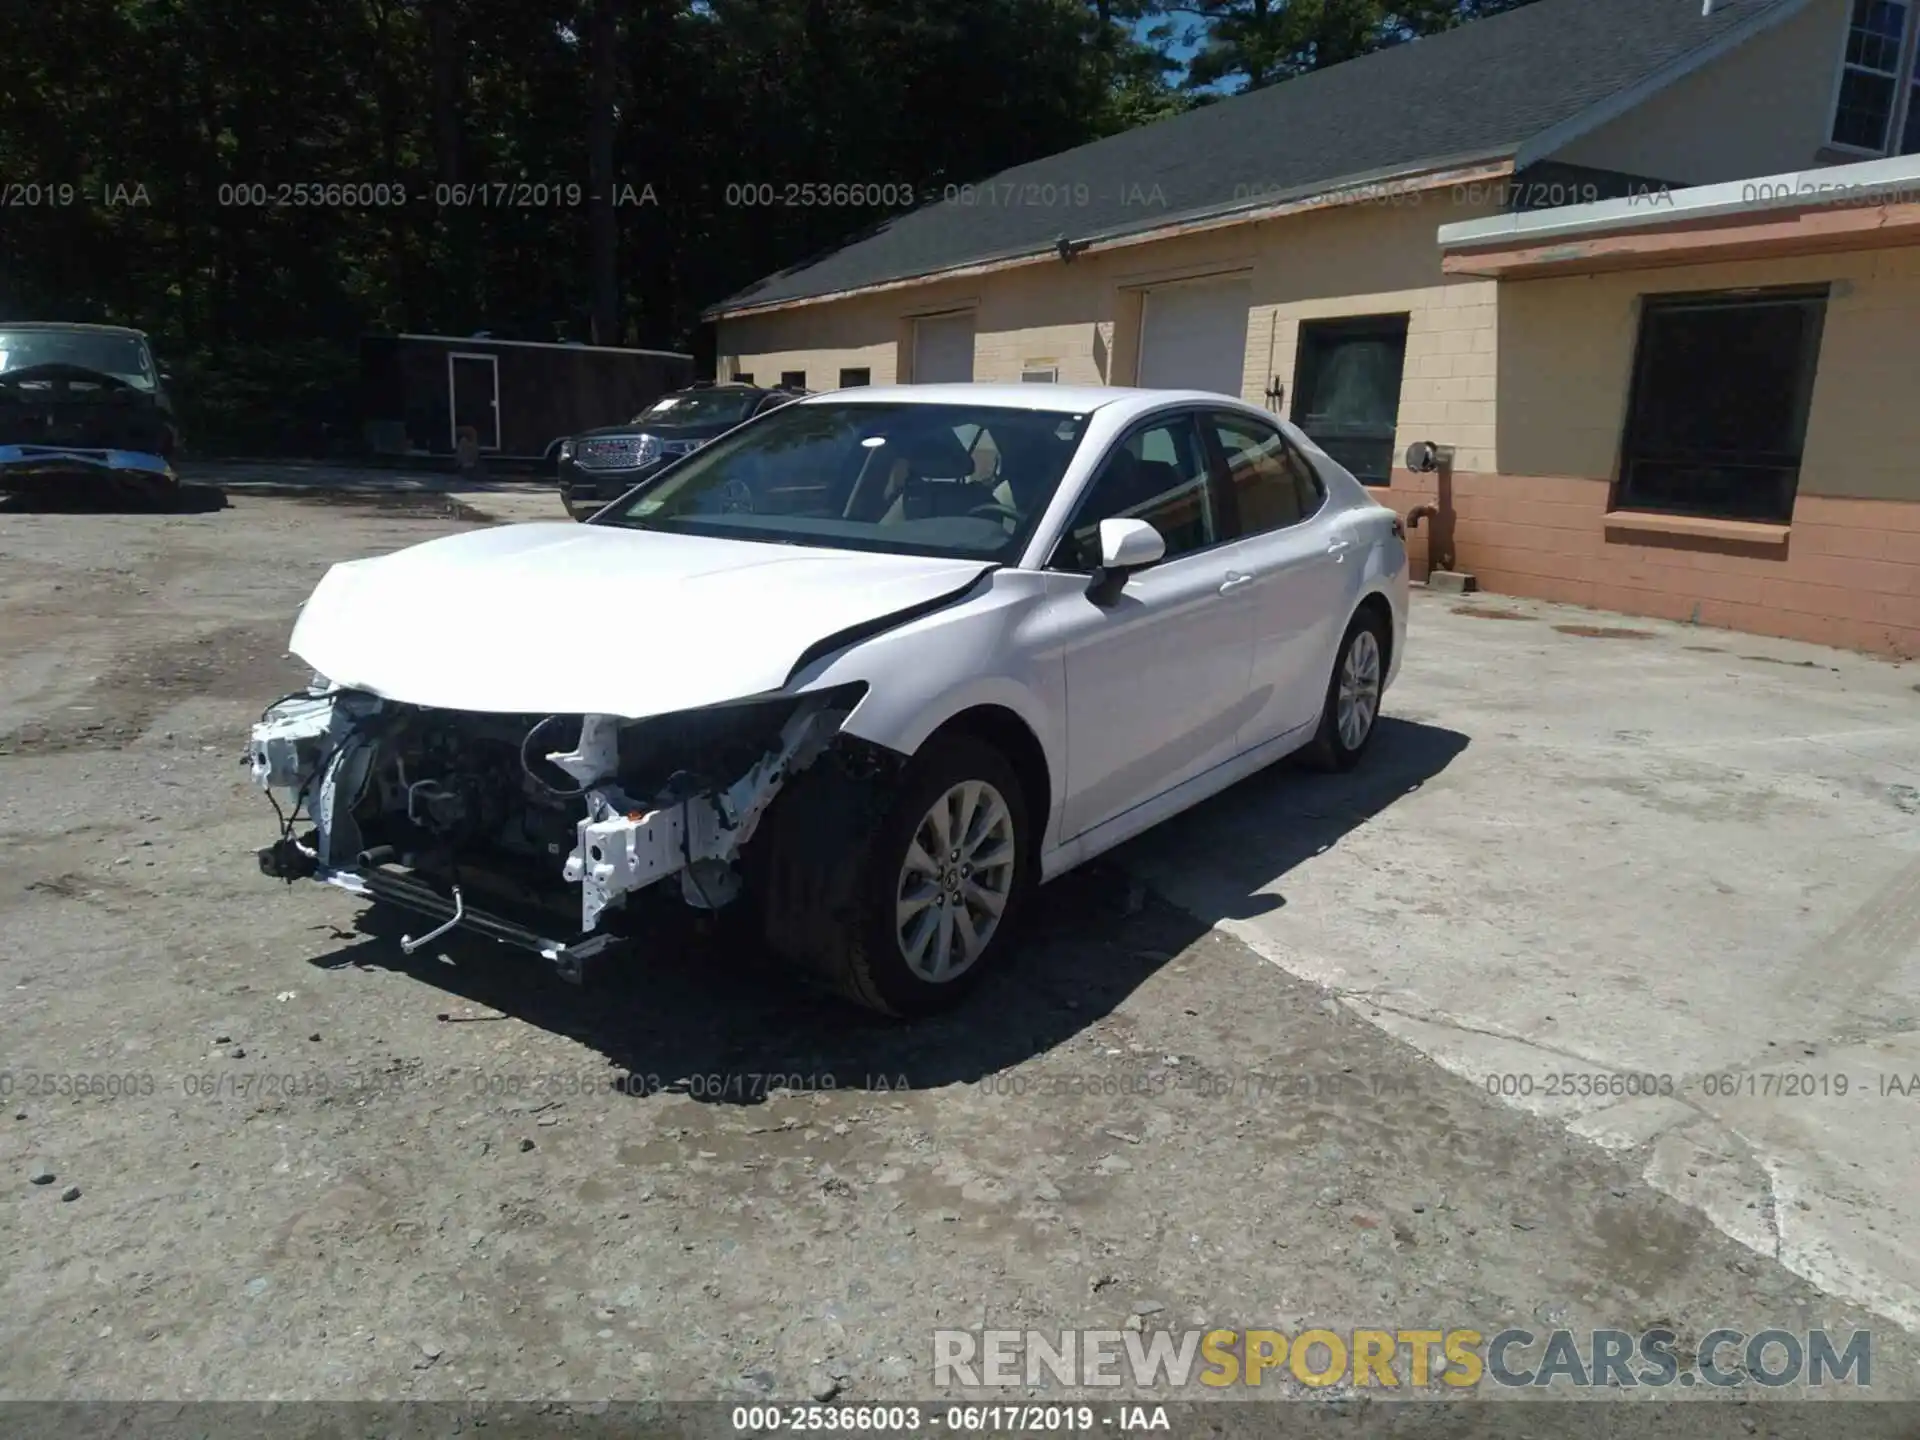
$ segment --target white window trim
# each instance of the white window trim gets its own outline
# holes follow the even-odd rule
[[[1059,374],[1058,365],[1035,362],[1029,362],[1022,365],[1021,383],[1058,383]]]
[[[1900,154],[1898,147],[1916,91],[1920,91],[1920,77],[1915,74],[1916,47],[1920,47],[1920,0],[1898,0],[1906,14],[1895,81],[1895,93],[1883,147],[1875,150],[1832,139],[1845,75],[1850,66],[1847,58],[1854,11],[1853,0],[1847,0],[1843,7],[1841,36],[1831,89],[1823,148],[1835,152],[1872,158]]]

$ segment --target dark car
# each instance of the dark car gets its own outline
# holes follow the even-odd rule
[[[807,391],[731,383],[699,385],[663,396],[628,423],[588,431],[562,442],[558,455],[558,484],[563,503],[574,518],[585,519],[667,464],[758,415],[802,397]]]
[[[117,326],[44,322],[0,323],[0,492],[41,493],[90,485],[150,495],[172,493],[179,485],[172,466],[179,434],[173,409],[144,333]]]

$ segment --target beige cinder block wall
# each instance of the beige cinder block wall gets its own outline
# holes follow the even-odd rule
[[[830,388],[844,366],[867,366],[876,384],[909,379],[913,316],[958,308],[972,308],[976,317],[975,379],[1014,382],[1028,366],[1055,366],[1064,383],[1129,385],[1137,372],[1143,294],[1155,285],[1209,277],[1244,276],[1251,290],[1241,396],[1260,404],[1270,381],[1282,383],[1290,408],[1301,321],[1399,312],[1409,315],[1408,355],[1401,395],[1399,448],[1423,438],[1461,446],[1461,467],[1495,467],[1496,286],[1490,281],[1450,280],[1441,273],[1436,231],[1440,225],[1499,212],[1498,182],[1474,182],[1200,232],[957,280],[915,286],[720,323],[720,375],[744,371],[762,380],[802,368],[813,388]]]
[[[1499,472],[1457,477],[1459,564],[1477,575],[1483,588],[1905,656],[1920,655],[1920,406],[1913,402],[1912,377],[1920,374],[1920,250],[1908,248],[1506,282],[1499,297]],[[1723,527],[1720,535],[1648,535],[1607,520],[1627,410],[1643,295],[1832,282],[1795,506],[1790,527]],[[1430,492],[1428,477],[1407,477],[1404,500]]]
[[[1623,116],[1571,142],[1552,158],[1577,165],[1656,177],[1677,184],[1706,184],[1780,173],[1818,165],[1829,137],[1841,54],[1853,0],[1812,0],[1801,10],[1651,97]]]

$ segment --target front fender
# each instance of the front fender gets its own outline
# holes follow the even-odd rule
[[[985,706],[1002,708],[1020,719],[1036,737],[1046,760],[1050,780],[1049,815],[1058,815],[1065,785],[1064,668],[1060,654],[1045,643],[1040,619],[1047,604],[1040,575],[1003,569],[988,577],[983,590],[958,604],[918,618],[820,660],[795,677],[795,688],[809,690],[860,681],[869,689],[841,730],[904,755],[914,755],[937,729],[964,711]]]

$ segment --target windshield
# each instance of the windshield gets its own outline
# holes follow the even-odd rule
[[[53,329],[0,331],[0,372],[16,371],[50,363],[73,364],[111,375],[135,387],[151,389],[155,383],[153,364],[145,342],[137,336],[98,331]]]
[[[635,424],[649,421],[700,425],[737,423],[745,419],[758,393],[751,390],[708,390],[672,394],[661,398],[633,419]]]
[[[820,402],[790,404],[700,451],[603,513],[593,523],[766,542],[1014,562],[1081,443],[1087,415],[966,404]]]

